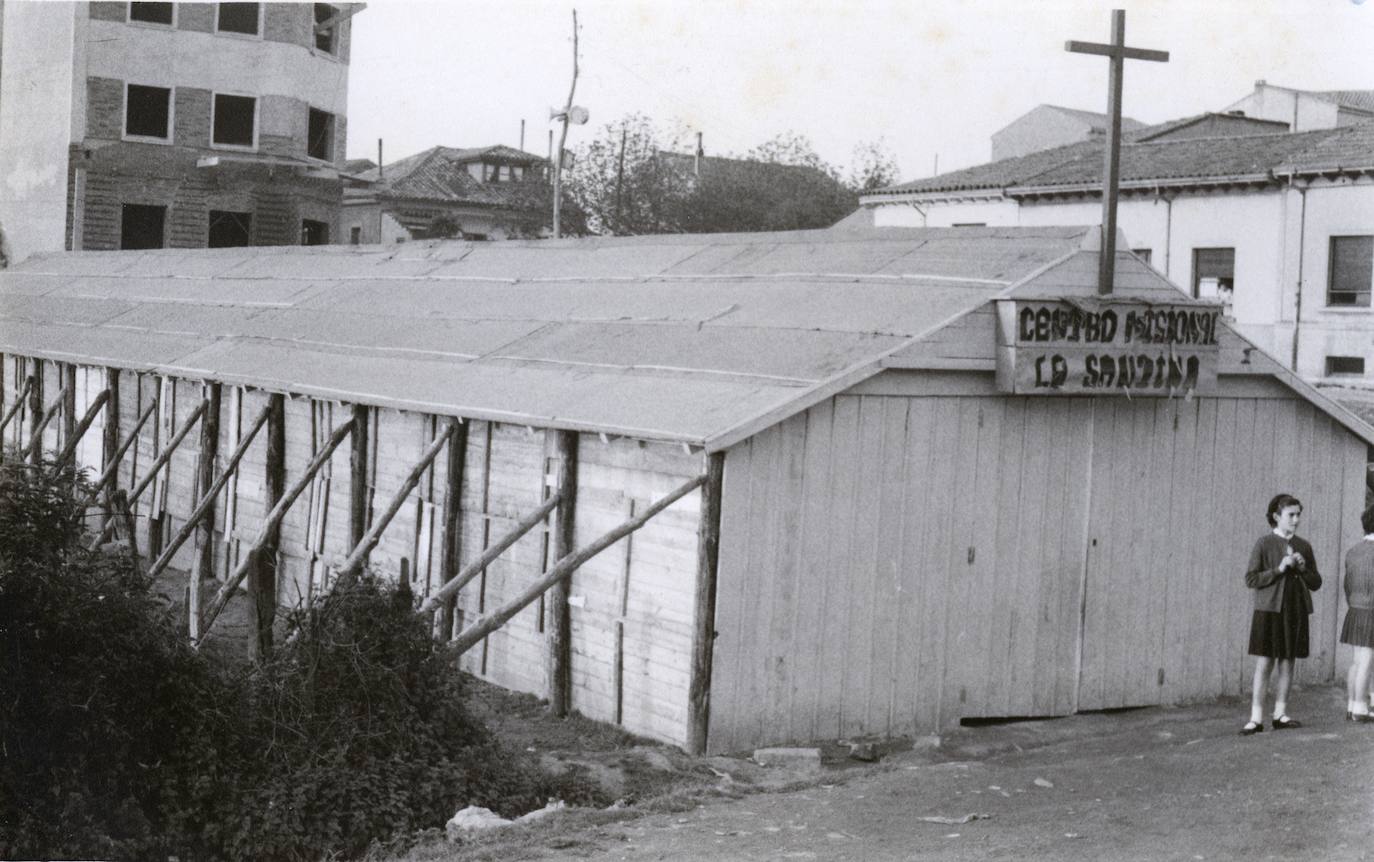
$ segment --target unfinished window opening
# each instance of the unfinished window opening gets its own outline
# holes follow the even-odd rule
[[[212,144],[225,146],[254,147],[255,141],[256,97],[216,94],[214,98],[212,125],[213,129]]]
[[[309,108],[307,153],[309,157],[326,161],[333,161],[333,146],[335,122],[335,116],[330,113],[312,108]]]
[[[325,222],[307,219],[303,219],[301,230],[301,244],[309,246],[327,244],[329,240],[329,226]]]
[[[211,210],[209,216],[208,248],[246,247],[250,245],[251,229],[251,214],[246,212],[221,211]]]
[[[336,41],[337,23],[332,21],[338,12],[333,5],[325,3],[314,3],[314,44],[317,50],[332,54],[336,53]]]
[[[170,140],[171,89],[167,88],[132,84],[126,86],[125,113],[125,127],[124,132],[126,136]]]
[[[174,25],[174,2],[129,2],[128,21],[170,26]]]
[[[350,244],[355,245],[361,244],[361,226],[352,226],[350,229]]]
[[[260,15],[261,3],[236,2],[218,3],[217,29],[221,32],[225,32],[249,35],[258,35],[260,31]]]
[[[1328,305],[1339,307],[1369,307],[1371,303],[1371,288],[1374,283],[1374,236],[1331,236],[1330,242],[1328,292]]]
[[[1231,315],[1234,286],[1235,248],[1194,248],[1193,253],[1193,270],[1192,289],[1194,298],[1207,299],[1218,299],[1222,302],[1225,315]]]
[[[1325,370],[1326,376],[1334,376],[1349,375],[1360,376],[1364,374],[1365,363],[1363,357],[1351,356],[1326,356],[1325,361]]]
[[[470,176],[477,181],[484,181],[484,167],[482,163],[478,162],[474,162],[467,165],[467,169]]]
[[[164,233],[166,212],[166,206],[158,206],[134,204],[124,204],[121,210],[120,249],[156,249],[165,247]]]

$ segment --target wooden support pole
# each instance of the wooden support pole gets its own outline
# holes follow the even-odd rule
[[[64,406],[67,389],[63,388],[43,412],[38,422],[34,424],[28,446],[25,453],[30,463],[37,464],[41,460],[42,448],[42,436],[47,427]]]
[[[29,441],[25,450],[27,452],[26,459],[33,463],[38,463],[39,455],[35,451],[41,453],[41,442],[35,445],[34,440],[41,440],[44,409],[43,404],[44,376],[44,360],[35,358],[31,360],[33,371],[32,377],[33,383],[29,390],[29,399],[28,404],[30,429],[29,430]]]
[[[419,611],[422,614],[432,613],[442,603],[453,597],[468,583],[475,578],[519,539],[544,520],[562,499],[556,495],[546,500],[497,541],[487,547],[479,558],[471,563],[426,599]]]
[[[110,396],[109,390],[102,390],[91,403],[79,422],[74,425],[69,431],[65,432],[65,442],[63,448],[56,458],[53,469],[54,473],[59,472],[74,455],[80,441],[89,430],[96,416],[106,404]]]
[[[179,431],[157,457],[144,476],[127,497],[130,508],[155,479],[158,473],[168,462],[176,449],[200,419],[208,404],[203,400],[193,411]],[[96,539],[89,547],[93,550],[108,539],[113,521],[107,520]]]
[[[86,502],[87,505],[93,503],[100,492],[113,482],[124,456],[136,440],[140,431],[157,409],[157,400],[153,399],[143,411],[129,435],[122,441],[112,453],[106,455],[104,471],[92,486],[91,495]],[[112,416],[118,411],[114,403],[116,396],[112,396],[110,410]],[[106,444],[109,437],[109,425],[106,429]],[[107,522],[114,513],[112,508],[107,517]],[[116,433],[119,427],[115,425]]]
[[[6,429],[25,403],[25,399],[34,385],[34,379],[31,375],[24,379],[13,403],[9,406],[0,422],[0,435]]]
[[[439,584],[447,584],[452,578],[460,565],[462,532],[461,527],[461,491],[466,462],[469,422],[459,422],[448,441],[443,503],[444,511],[441,533],[441,553],[439,573]],[[456,602],[455,595],[443,601],[438,610],[438,639],[445,643],[452,637]]]
[[[61,439],[65,445],[76,433],[76,366],[71,363],[60,363],[63,382],[63,390],[62,415],[63,419]]]
[[[534,601],[555,583],[567,577],[581,565],[618,541],[641,527],[657,514],[704,483],[706,476],[699,476],[683,484],[635,517],[631,518],[593,542],[561,559],[537,581],[493,613],[486,615],[464,630],[452,643],[455,656],[459,656],[501,626],[521,610]]]
[[[356,548],[362,541],[367,529],[368,501],[367,479],[368,475],[369,417],[370,407],[355,404],[352,408],[352,420],[354,424],[350,450],[350,513],[349,546]]]
[[[708,739],[710,698],[715,632],[715,611],[720,532],[721,496],[725,456],[722,451],[707,455],[707,471],[703,487],[698,527],[697,571],[695,589],[693,642],[689,684],[688,752],[698,755],[705,753]]]
[[[571,645],[569,595],[571,578],[565,578],[552,583],[545,606],[546,624],[548,696],[550,712],[555,717],[565,717],[571,706]],[[561,500],[555,511],[552,540],[553,559],[562,560],[574,550],[574,521],[577,478],[577,432],[565,430],[551,431],[554,453],[554,490]]]
[[[279,531],[281,519],[353,428],[351,420],[335,428],[325,445],[316,455],[299,478],[277,501],[269,513],[243,560],[218,591],[206,609],[202,637],[207,633],[234,591],[255,566],[255,558],[270,552],[275,553],[275,546],[269,542]],[[281,456],[273,456],[273,450],[284,451],[284,422],[276,422],[269,417],[269,432],[268,445],[269,463]],[[273,410],[273,416],[284,414],[284,401],[278,401]],[[274,444],[274,439],[279,433],[280,437]],[[282,396],[272,396],[278,400]]]
[[[112,496],[112,503],[117,517],[128,538],[128,545],[130,556],[136,568],[139,555],[136,538],[136,524],[128,496],[123,490],[116,490]]]
[[[220,492],[230,480],[257,434],[266,423],[270,410],[270,405],[260,411],[247,433],[243,436],[218,476],[214,476],[214,462],[217,456],[217,441],[209,444],[208,457],[206,436],[213,424],[216,439],[218,435],[218,422],[219,392],[212,391],[210,397],[215,405],[207,412],[202,428],[202,453],[198,468],[198,487],[205,487],[205,482],[209,481],[209,488],[204,491],[186,522],[148,570],[149,577],[154,577],[167,566],[178,549],[199,529],[201,533],[197,540],[197,547],[206,553],[210,548],[213,538],[214,505]]]
[[[277,595],[280,534],[280,517],[274,520],[269,516],[252,547],[239,566],[247,563],[246,576],[248,580],[252,619],[252,632],[248,647],[250,658],[257,661],[271,654]],[[277,510],[284,496],[285,480],[285,395],[278,393],[269,396],[267,452],[265,459],[265,504],[271,512]],[[289,507],[288,503],[281,510],[282,518]],[[310,479],[300,485],[303,490],[314,475]],[[327,458],[318,462],[322,467]]]
[[[102,429],[102,483],[93,488],[91,502],[98,498],[106,475],[109,471],[112,464],[117,464],[122,457],[120,446],[120,425],[119,370],[114,368],[106,368],[106,389],[108,399]],[[111,498],[106,494],[103,510],[106,516],[112,513]]]
[[[421,459],[410,471],[383,513],[374,522],[362,539],[354,548],[339,569],[339,578],[353,578],[363,569],[370,553],[380,541],[382,534],[403,505],[439,452],[446,446],[458,423],[454,420],[449,420],[423,453]]]

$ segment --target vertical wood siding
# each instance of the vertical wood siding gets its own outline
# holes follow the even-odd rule
[[[1194,399],[1034,399],[951,392],[942,396],[839,395],[730,449],[725,474],[710,749],[725,752],[765,742],[940,729],[963,717],[1053,715],[1088,709],[1164,703],[1242,692],[1250,665],[1245,653],[1251,605],[1242,577],[1250,548],[1265,529],[1263,510],[1272,494],[1288,490],[1306,503],[1304,528],[1327,578],[1312,619],[1312,658],[1300,664],[1300,681],[1333,677],[1341,549],[1359,537],[1358,515],[1364,496],[1365,445],[1312,406],[1281,389],[1248,387],[1237,397]]]

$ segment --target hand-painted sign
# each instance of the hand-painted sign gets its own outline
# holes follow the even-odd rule
[[[1220,305],[1151,303],[1133,299],[1075,297],[1053,300],[998,300],[996,382],[1000,391],[1016,394],[1043,394],[1159,396],[1214,393],[1217,377]]]

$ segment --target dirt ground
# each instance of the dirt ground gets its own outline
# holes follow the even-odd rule
[[[434,846],[404,858],[416,860],[532,859],[651,860],[955,860],[1012,859],[1095,860],[1374,860],[1374,726],[1344,722],[1344,693],[1333,687],[1294,692],[1290,712],[1307,726],[1245,738],[1236,735],[1248,707],[1235,700],[1178,708],[1155,708],[961,729],[943,738],[938,747],[891,753],[876,765],[836,764],[810,774],[757,766],[746,760],[716,757],[703,762],[717,781],[714,787],[675,793],[676,805],[652,800],[617,812],[571,812],[465,846]]]

